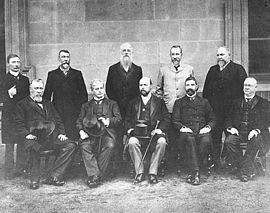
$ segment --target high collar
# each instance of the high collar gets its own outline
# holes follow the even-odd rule
[[[14,76],[17,77],[18,77],[20,72],[15,72],[11,70],[9,70],[9,73]]]

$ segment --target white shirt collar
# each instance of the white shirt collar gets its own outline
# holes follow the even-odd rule
[[[146,96],[143,96],[141,95],[142,100],[145,105],[147,104],[150,99],[152,95],[151,92]]]
[[[9,70],[9,73],[14,76],[17,77],[19,74],[19,72],[15,72],[11,70]]]
[[[248,96],[244,95],[245,100],[247,101],[247,99],[251,99],[250,100],[254,98],[255,97],[255,93],[253,96],[246,97]]]

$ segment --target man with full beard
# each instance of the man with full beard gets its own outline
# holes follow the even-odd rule
[[[79,135],[76,128],[75,124],[80,112],[81,107],[83,103],[87,102],[88,96],[84,80],[81,71],[74,69],[70,67],[70,54],[68,50],[60,50],[58,57],[60,65],[57,69],[49,72],[48,75],[44,93],[44,98],[48,100],[52,100],[52,102],[63,122],[65,130],[67,135],[70,139],[75,140],[79,139]]]
[[[144,76],[139,83],[140,95],[138,96],[129,103],[129,107],[127,111],[125,123],[125,128],[131,136],[128,142],[129,153],[134,164],[136,174],[135,178],[134,183],[141,183],[144,179],[144,166],[142,160],[142,155],[141,148],[145,148],[149,142],[149,138],[147,139],[142,138],[137,132],[136,128],[139,121],[145,121],[145,125],[147,125],[147,131],[146,136],[152,135],[151,148],[150,146],[151,157],[149,171],[149,180],[150,184],[154,184],[158,183],[157,174],[158,167],[164,155],[167,144],[165,134],[169,124],[170,120],[170,116],[163,100],[158,98],[151,94],[152,83],[150,78]]]
[[[203,164],[203,162],[207,155],[210,149],[211,143],[211,135],[210,133],[213,128],[215,124],[215,118],[211,107],[207,99],[202,98],[197,95],[198,85],[194,77],[188,77],[185,82],[185,86],[186,94],[183,98],[176,100],[174,105],[172,117],[172,121],[180,133],[180,137],[177,144],[182,147],[184,145],[186,149],[187,159],[189,169],[189,173],[186,181],[193,185],[200,185],[200,168]]]
[[[132,46],[128,43],[123,43],[120,47],[120,62],[117,63],[109,67],[106,83],[106,93],[109,99],[116,101],[119,107],[121,116],[124,121],[127,109],[129,101],[135,98],[139,93],[139,81],[142,77],[142,68],[133,63],[132,52]],[[116,156],[120,157],[123,149],[123,144],[122,142],[124,134],[124,129],[122,125],[119,125],[117,132],[118,132],[118,142],[116,146],[116,151],[118,152]]]
[[[139,81],[142,77],[142,68],[133,63],[132,52],[132,48],[129,43],[125,43],[120,46],[120,62],[110,66],[107,77],[106,86],[106,93],[109,99],[113,100],[117,102],[120,109],[122,119],[124,119],[129,101],[135,98],[139,93]]]
[[[211,105],[217,119],[217,124],[213,130],[213,159],[216,167],[219,165],[219,156],[221,151],[222,137],[222,133],[226,130],[225,125],[225,120],[227,117],[233,101],[243,96],[243,85],[244,81],[247,76],[244,68],[239,64],[234,63],[231,59],[231,55],[229,49],[223,46],[218,48],[217,53],[217,64],[211,67],[208,72],[206,78],[203,90],[203,97],[207,99]]]
[[[67,168],[71,161],[76,145],[69,140],[66,136],[63,124],[57,112],[51,102],[42,98],[44,87],[41,79],[34,79],[30,85],[30,95],[18,102],[16,109],[15,122],[17,133],[22,139],[21,142],[24,146],[25,150],[29,151],[29,162],[31,166],[30,177],[31,181],[30,185],[30,189],[39,189],[40,173],[40,160],[39,151],[51,149],[57,149],[58,153],[53,167],[51,170],[50,175],[46,181],[46,184],[61,186],[65,184],[63,176]]]

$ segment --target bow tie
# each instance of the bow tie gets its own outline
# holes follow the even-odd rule
[[[246,98],[246,102],[251,102],[252,98]]]
[[[42,104],[42,101],[35,101],[35,103],[40,104]]]
[[[103,97],[102,99],[96,100],[94,98],[95,103],[97,104],[101,104],[104,99]]]
[[[174,66],[176,71],[178,71],[178,69],[180,66],[179,64],[178,66]]]

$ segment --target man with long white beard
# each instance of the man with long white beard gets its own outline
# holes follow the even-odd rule
[[[15,122],[17,133],[23,140],[20,142],[24,144],[25,150],[29,151],[29,162],[31,166],[30,177],[31,181],[30,185],[30,189],[39,189],[40,173],[40,160],[39,151],[51,149],[57,149],[58,153],[57,158],[46,182],[46,184],[61,186],[65,184],[63,176],[72,159],[73,154],[75,150],[76,145],[67,138],[63,124],[60,117],[51,102],[42,98],[44,89],[44,85],[41,79],[34,79],[30,85],[30,95],[18,102],[15,117]]]
[[[207,99],[211,105],[217,119],[217,123],[213,131],[213,158],[215,166],[219,166],[219,157],[221,150],[222,139],[222,135],[223,131],[226,131],[225,125],[225,121],[227,117],[233,101],[243,96],[243,85],[244,81],[247,76],[244,68],[240,64],[234,63],[231,59],[231,54],[228,48],[224,46],[218,48],[217,53],[217,64],[211,67],[208,72],[206,78],[203,90],[203,97]]]
[[[139,93],[139,81],[142,77],[142,68],[133,63],[132,51],[132,47],[129,43],[125,43],[120,46],[120,62],[110,66],[107,77],[106,86],[106,93],[109,99],[113,100],[117,102],[120,109],[122,119],[124,119],[129,101],[135,98]]]
[[[109,99],[116,101],[119,107],[120,113],[123,120],[125,119],[127,109],[129,101],[130,101],[140,94],[139,89],[139,81],[142,77],[142,68],[133,63],[132,52],[132,46],[128,43],[123,43],[120,47],[120,62],[110,66],[107,77],[106,86],[106,93]],[[119,125],[117,130],[118,134],[118,142],[116,146],[117,152],[116,156],[120,157],[123,149],[123,145],[122,141],[125,133],[122,125]]]
[[[193,185],[200,185],[200,170],[204,160],[211,146],[211,135],[210,133],[213,128],[215,124],[215,120],[214,116],[213,111],[207,99],[202,98],[197,95],[198,85],[196,79],[193,77],[188,77],[185,82],[185,86],[186,94],[183,98],[176,100],[174,105],[172,117],[172,121],[180,133],[180,137],[177,144],[181,146],[184,145],[186,149],[189,172],[188,176],[186,181]]]

